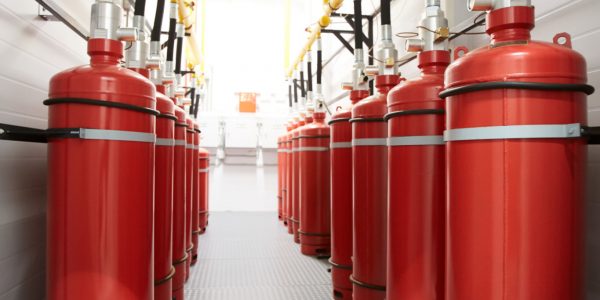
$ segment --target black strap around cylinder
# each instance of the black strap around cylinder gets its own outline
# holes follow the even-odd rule
[[[496,82],[488,82],[472,84],[458,87],[450,88],[445,90],[439,94],[439,98],[444,98],[465,93],[496,89],[513,89],[536,90],[558,91],[577,92],[582,92],[588,95],[594,94],[595,90],[593,86],[585,84],[574,84],[552,83],[529,82],[511,81],[498,81]]]
[[[52,99],[43,100],[43,104],[48,106],[52,105],[61,104],[78,104],[100,106],[107,107],[116,108],[134,111],[152,115],[156,116],[160,115],[160,112],[154,109],[133,105],[125,103],[109,101],[93,99],[79,98],[52,98]]]
[[[411,110],[399,111],[391,112],[387,114],[384,116],[384,120],[387,121],[392,118],[399,116],[416,115],[429,115],[434,114],[441,115],[445,114],[445,110],[443,109],[414,109],[416,110]]]

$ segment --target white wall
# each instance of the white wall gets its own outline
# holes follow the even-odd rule
[[[599,90],[588,98],[589,124],[593,126],[600,126],[600,53],[597,49],[600,45],[600,19],[597,15],[600,11],[600,1],[594,0],[531,0],[536,7],[536,27],[532,34],[534,39],[550,41],[555,34],[561,32],[567,32],[571,34],[574,49],[585,55],[588,65],[588,82]],[[600,299],[600,185],[596,184],[600,176],[600,146],[590,146],[588,162],[587,202],[586,200],[587,218],[586,246],[587,250],[587,299],[591,300]],[[326,98],[332,98],[340,93],[339,87],[341,82],[350,80],[350,73],[353,56],[345,49],[332,63],[325,68],[323,77],[325,81],[324,89]],[[394,0],[392,4],[392,25],[394,32],[407,31],[414,31],[423,11],[423,1],[408,1]],[[444,4],[452,29],[457,30],[473,23],[472,19],[479,13],[471,13],[466,11],[466,0],[445,0]],[[471,49],[488,43],[487,36],[464,36],[453,41],[450,46],[466,45]],[[400,69],[404,77],[411,79],[419,75],[415,60]],[[403,40],[395,38],[397,49],[404,49]],[[369,1],[363,1],[363,5],[370,6]],[[400,56],[405,51],[400,50]]]
[[[46,119],[47,111],[42,102],[47,96],[48,81],[53,74],[70,67],[81,64],[87,61],[84,41],[61,23],[47,22],[37,18],[38,6],[35,1],[3,0],[0,4],[0,68],[0,122],[45,129],[47,125]],[[0,300],[35,299],[42,299],[44,295],[45,275],[46,145],[42,144],[0,141]]]

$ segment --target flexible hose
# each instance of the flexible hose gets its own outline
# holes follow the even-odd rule
[[[355,44],[355,49],[361,49],[363,48],[362,43],[363,45],[362,34],[362,11],[361,0],[354,0],[354,22]]]
[[[291,109],[293,102],[292,90],[292,86],[290,83],[288,86],[288,94],[289,106]]]
[[[295,78],[293,79],[294,91],[294,103],[298,103],[298,98],[297,83],[297,79]]]
[[[319,85],[323,82],[321,81],[322,73],[322,50],[320,49],[318,49],[317,54],[317,73],[316,75],[317,85]]]
[[[134,15],[139,16],[144,16],[145,11],[145,7],[146,1],[144,0],[136,0],[135,2]]]
[[[165,0],[158,0],[157,3],[156,11],[154,21],[153,29],[151,35],[151,41],[155,41],[156,42],[160,41],[161,30],[162,26],[162,21],[164,16],[164,12]]]
[[[390,0],[381,0],[381,25],[391,25],[391,15],[390,4]]]
[[[178,37],[177,40],[177,46],[176,61],[174,73],[177,74],[181,74],[182,52],[183,54],[183,37]]]
[[[194,117],[197,118],[199,110],[199,104],[200,102],[201,96],[202,95],[198,94],[196,96],[196,104],[194,112]]]
[[[197,106],[197,103],[195,103],[196,93],[196,89],[192,87],[191,89],[190,87],[190,94],[191,104],[189,109],[189,113],[190,115],[194,115],[195,110],[195,106]]]
[[[312,61],[307,61],[307,67],[308,77],[307,88],[308,92],[312,92],[313,91],[312,80]]]
[[[301,97],[304,98],[306,97],[305,85],[304,80],[304,72],[302,69],[300,72],[300,81]]]
[[[176,28],[176,19],[172,18],[171,17],[169,24],[168,42],[167,45],[167,55],[166,60],[172,62],[173,60],[174,49],[174,45],[176,37],[175,26]]]

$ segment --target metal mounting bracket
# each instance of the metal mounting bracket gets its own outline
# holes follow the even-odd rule
[[[600,145],[600,127],[594,127],[582,126],[581,130],[581,134],[582,136],[587,138],[589,146],[590,145]]]
[[[51,130],[17,126],[8,124],[0,123],[0,140],[17,141],[24,142],[47,143],[49,138],[62,137],[79,137],[80,133],[80,128],[64,129],[55,129]]]
[[[72,16],[68,13],[58,4],[53,0],[34,0],[42,7],[38,9],[38,16],[42,19],[48,21],[61,21],[68,27],[81,37],[86,40],[87,40],[90,34],[89,29],[81,24]]]

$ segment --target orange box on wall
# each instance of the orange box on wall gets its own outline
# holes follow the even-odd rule
[[[241,93],[237,93],[237,94],[239,98],[239,112],[251,113],[255,113],[256,111],[256,98],[258,95],[257,93],[239,92]]]

